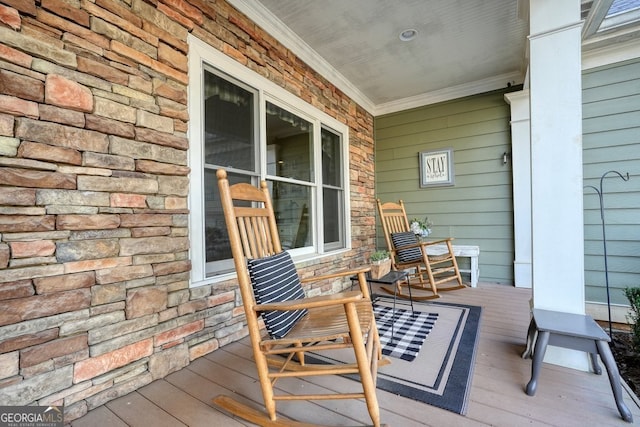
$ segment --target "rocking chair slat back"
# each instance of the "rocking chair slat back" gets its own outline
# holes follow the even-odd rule
[[[378,208],[386,242],[388,248],[394,248],[393,244],[391,240],[391,235],[395,233],[405,232],[410,230],[403,202],[401,199],[399,203],[389,202],[381,203],[378,199]]]

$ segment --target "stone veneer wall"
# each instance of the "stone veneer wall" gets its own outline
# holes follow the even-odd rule
[[[0,0],[0,405],[64,405],[67,422],[108,401],[139,388],[246,334],[237,286],[231,282],[189,289],[189,262],[187,134],[187,36],[189,32],[350,126],[350,177],[353,250],[338,257],[328,257],[304,265],[304,276],[357,264],[375,244],[375,224],[373,182],[373,118],[267,34],[223,1],[181,0]],[[334,291],[343,284],[329,283],[313,292]]]

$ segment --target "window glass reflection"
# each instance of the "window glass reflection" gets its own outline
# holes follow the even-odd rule
[[[276,176],[309,182],[313,182],[314,173],[312,152],[313,130],[311,123],[284,109],[267,102],[266,107],[267,168],[267,173]]]
[[[283,249],[290,249],[308,246],[312,244],[311,233],[311,229],[312,225],[309,213],[311,208],[311,194],[310,187],[278,181],[270,181],[269,184],[272,196],[275,215],[281,242]]]
[[[215,74],[205,70],[204,79],[205,90],[204,113],[205,117],[204,136],[204,149],[205,163],[215,165],[250,171],[256,171],[255,156],[256,149],[254,139],[254,93],[226,80]]]

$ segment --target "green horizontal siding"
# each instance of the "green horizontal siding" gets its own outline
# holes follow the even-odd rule
[[[480,259],[481,281],[513,283],[513,219],[511,166],[502,164],[502,153],[510,151],[509,110],[503,98],[503,91],[451,101],[379,117],[375,121],[376,151],[376,194],[384,201],[404,199],[410,218],[428,216],[435,222],[433,237],[454,236],[456,243],[480,245]],[[605,179],[604,193],[609,279],[612,303],[628,304],[622,292],[623,287],[640,285],[640,60],[633,60],[583,72],[583,142],[584,184],[598,187],[600,176],[611,169],[630,174],[631,180],[625,183],[618,178]],[[606,302],[602,228],[598,198],[594,190],[584,188],[585,250],[586,301]],[[454,149],[455,186],[423,189],[419,187],[419,152],[450,147]],[[378,228],[378,245],[385,244]]]
[[[376,166],[376,197],[384,201],[404,200],[409,218],[428,216],[434,222],[432,238],[454,237],[456,244],[479,245],[480,280],[484,281],[513,284],[513,242],[512,172],[510,163],[503,165],[503,152],[510,152],[510,110],[504,99],[504,90],[423,107],[375,118]],[[453,147],[455,175],[455,186],[423,188],[419,187],[419,152],[439,149]],[[378,247],[384,247],[384,241],[378,220]]]
[[[583,72],[583,171],[585,184],[599,188],[601,174],[611,170],[616,170],[624,174],[629,173],[630,181],[625,182],[615,175],[608,175],[603,184],[607,246],[607,262],[611,301],[615,304],[629,304],[622,290],[626,287],[640,287],[640,60],[633,60]],[[604,260],[604,250],[600,209],[597,193],[592,188],[584,188],[585,271],[586,301],[607,302]]]

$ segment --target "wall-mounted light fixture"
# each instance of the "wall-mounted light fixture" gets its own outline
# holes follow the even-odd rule
[[[508,162],[511,158],[511,153],[507,152],[504,152],[503,154],[502,161],[503,159],[503,164],[507,164]]]

